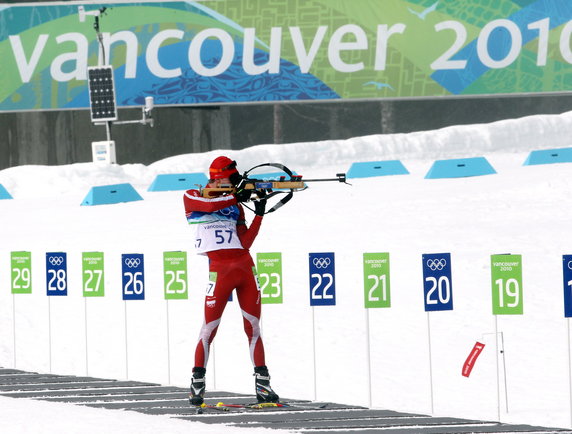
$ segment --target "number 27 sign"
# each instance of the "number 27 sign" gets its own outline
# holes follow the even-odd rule
[[[310,291],[310,306],[335,305],[335,259],[333,251],[332,253],[309,253]]]

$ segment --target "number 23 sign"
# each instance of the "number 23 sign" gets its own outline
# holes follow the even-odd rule
[[[310,293],[310,305],[314,306],[335,305],[335,259],[333,251],[332,253],[309,253],[309,271]]]

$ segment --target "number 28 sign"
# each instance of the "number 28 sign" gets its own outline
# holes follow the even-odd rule
[[[335,305],[335,263],[334,252],[330,253],[309,253],[310,306],[314,306]]]

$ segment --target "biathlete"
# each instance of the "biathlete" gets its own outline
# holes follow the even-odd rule
[[[249,228],[246,224],[244,210],[241,203],[250,199],[251,191],[238,190],[235,194],[222,194],[215,197],[202,197],[199,190],[187,190],[184,195],[184,206],[188,223],[196,226],[196,239],[195,246],[198,254],[208,255],[209,261],[209,281],[206,292],[204,310],[204,319],[195,353],[195,364],[192,375],[189,398],[192,405],[198,406],[204,403],[205,388],[205,377],[210,345],[215,336],[228,299],[234,289],[242,312],[245,333],[248,338],[250,354],[254,369],[256,395],[258,402],[278,402],[279,398],[270,385],[270,377],[265,362],[264,348],[260,332],[261,298],[256,276],[255,266],[249,251],[259,231],[265,210],[266,202],[264,198],[254,201],[255,216]],[[238,186],[242,178],[236,167],[236,162],[224,156],[215,159],[210,166],[208,188],[216,188],[229,185]]]

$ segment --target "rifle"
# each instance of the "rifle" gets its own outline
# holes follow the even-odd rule
[[[249,200],[266,200],[278,194],[285,194],[287,195],[265,213],[269,213],[274,211],[282,206],[292,198],[294,192],[303,191],[309,187],[305,183],[312,182],[325,182],[336,181],[348,184],[345,173],[338,173],[335,178],[313,179],[303,179],[301,175],[294,175],[292,171],[282,164],[276,163],[265,163],[253,167],[244,173],[240,182],[236,187],[232,185],[226,185],[215,188],[201,188],[201,196],[208,198],[212,198],[225,194],[232,194],[242,190],[252,190]],[[251,171],[257,168],[269,166],[278,168],[284,172],[289,178],[282,176],[277,180],[266,180],[251,178],[247,177]]]

